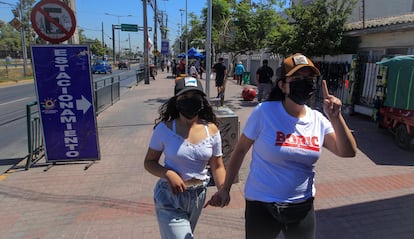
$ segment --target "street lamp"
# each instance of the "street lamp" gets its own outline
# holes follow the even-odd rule
[[[105,15],[117,17],[118,21],[118,25],[120,25],[120,18],[123,17],[130,17],[134,16],[130,14],[128,15],[118,15],[107,13],[105,13]],[[118,53],[120,58],[121,53],[120,40],[121,40],[120,37],[120,30],[118,30]],[[113,56],[115,61],[116,61],[116,57],[115,55]]]
[[[183,38],[183,14],[185,10],[183,9],[179,9],[181,16],[180,32],[180,52],[182,48]]]
[[[27,73],[27,71],[26,73],[27,58],[27,50],[25,36],[25,27],[23,23],[20,29],[21,39],[22,45],[23,63],[23,74],[25,78]],[[14,10],[12,10],[13,13],[15,17],[15,20],[18,16],[19,17],[21,22],[23,19],[23,12],[22,5],[21,1],[19,5],[15,4],[12,4],[0,1],[0,4],[3,4],[11,6],[17,8]],[[15,12],[15,10],[19,11],[17,12]]]
[[[186,76],[188,73],[188,19],[187,21],[188,15],[188,5],[187,0],[186,1],[185,11],[186,13],[186,20],[185,37],[185,48],[186,60],[185,65],[186,63],[185,72]]]

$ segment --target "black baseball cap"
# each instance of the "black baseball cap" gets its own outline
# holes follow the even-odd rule
[[[191,90],[195,90],[200,92],[204,95],[205,95],[201,82],[197,79],[193,77],[185,77],[177,80],[176,81],[174,92],[175,96],[178,96],[186,92]]]

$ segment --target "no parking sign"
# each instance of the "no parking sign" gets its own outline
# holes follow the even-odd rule
[[[76,28],[76,19],[74,14],[72,10],[64,3],[60,1],[56,0],[45,0],[38,3],[33,9],[31,15],[31,20],[33,28],[38,35],[43,39],[48,41],[52,43],[59,43],[68,40],[73,34]]]

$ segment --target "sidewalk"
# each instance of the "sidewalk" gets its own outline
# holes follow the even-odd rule
[[[85,163],[62,164],[51,167],[48,171],[43,171],[46,167],[40,162],[28,171],[16,169],[0,177],[0,238],[13,239],[37,238],[44,239],[69,238],[73,239],[108,238],[131,238],[148,239],[159,238],[158,226],[154,214],[152,196],[153,188],[157,178],[144,171],[143,162],[159,105],[173,95],[174,79],[159,71],[156,80],[147,85],[142,82],[123,95],[119,101],[98,116],[98,122],[101,160],[93,165],[88,170],[84,170]],[[390,133],[377,128],[376,124],[361,116],[347,116],[347,120],[357,139],[359,150],[356,158],[350,159],[339,158],[325,150],[316,168],[317,173],[316,180],[317,193],[315,203],[317,218],[317,238],[329,239],[372,238],[378,239],[393,238],[412,238],[414,233],[414,149],[405,152],[396,147]],[[224,208],[207,207],[203,212],[195,232],[196,238],[206,239],[229,238],[244,238],[244,206],[243,189],[250,160],[249,153],[242,166],[239,176],[240,182],[234,185],[231,192],[232,201],[228,207]],[[230,79],[227,81],[225,104],[239,116],[241,130],[247,118],[256,103],[242,101],[240,95],[243,88]],[[210,95],[215,97],[216,91],[213,79],[210,83]],[[208,191],[209,196],[217,190],[212,187]]]

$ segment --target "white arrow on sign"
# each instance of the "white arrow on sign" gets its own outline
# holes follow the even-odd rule
[[[77,110],[82,110],[84,115],[91,106],[91,104],[82,94],[81,98],[82,97],[81,99],[77,100],[76,101]]]

